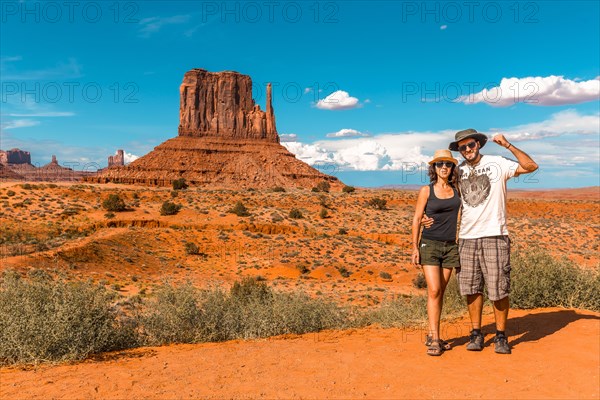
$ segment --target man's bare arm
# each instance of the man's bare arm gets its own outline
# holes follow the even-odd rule
[[[508,142],[502,134],[494,136],[492,140],[499,145],[506,148],[511,151],[517,160],[519,164],[514,176],[516,177],[522,174],[525,174],[533,172],[538,169],[538,166],[528,154],[514,146],[514,145]]]

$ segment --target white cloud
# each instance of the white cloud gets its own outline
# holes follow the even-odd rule
[[[4,122],[0,125],[2,131],[11,129],[15,129],[35,126],[39,125],[39,121],[32,120],[28,119],[15,119],[17,120],[12,120]]]
[[[506,107],[520,102],[532,105],[545,106],[553,106],[583,103],[600,99],[600,77],[586,81],[578,81],[566,79],[562,76],[552,76],[545,77],[503,78],[498,86],[458,98],[457,101],[467,104],[486,103],[495,107]]]
[[[38,112],[36,113],[29,114],[13,113],[7,114],[7,116],[14,117],[68,117],[73,116],[76,114],[72,112]]]
[[[395,170],[413,170],[426,167],[436,149],[446,149],[459,129],[415,132],[409,131],[378,134],[368,138],[356,136],[322,140],[307,144],[294,141],[282,144],[298,158],[312,165],[324,163],[333,163],[343,170],[374,171]],[[588,115],[579,113],[573,110],[567,110],[551,115],[547,120],[500,129],[493,129],[486,133],[489,137],[498,132],[505,134],[510,141],[519,142],[518,146],[529,154],[545,168],[555,166],[564,167],[574,165],[580,166],[592,164],[597,166],[600,159],[600,123],[598,114]],[[484,149],[484,154],[498,154],[513,158],[511,154],[501,147],[489,142]]]
[[[12,63],[23,60],[19,55],[18,57],[10,57],[2,58],[2,62],[0,64],[0,71],[3,81],[13,81],[30,80],[41,81],[53,79],[70,79],[82,77],[81,68],[76,59],[70,58],[65,62],[58,62],[55,66],[42,69],[28,71],[13,67]]]
[[[440,25],[440,30],[446,30],[447,29],[447,25],[442,25],[441,27]]]
[[[140,157],[138,156],[124,151],[124,164],[128,164],[138,159]]]
[[[358,131],[357,130],[344,128],[336,132],[330,133],[327,134],[326,137],[338,138],[343,137],[367,137],[371,135]]]
[[[319,100],[316,105],[317,108],[327,110],[342,110],[356,108],[361,106],[358,99],[350,96],[348,92],[339,90],[332,93],[323,99]]]
[[[567,133],[569,134],[590,135],[600,135],[600,114],[590,115],[583,115],[574,110],[565,110],[554,114],[548,119],[544,121],[520,125],[501,131],[508,139],[513,141],[536,140],[549,137],[557,137]]]
[[[309,87],[308,87],[304,89],[304,94],[305,94],[309,93],[313,91],[313,89]]]
[[[281,134],[279,135],[280,139],[280,142],[293,142],[297,140],[297,135],[293,133],[289,133],[291,134]]]
[[[145,18],[139,21],[140,28],[139,31],[139,36],[144,38],[148,38],[153,34],[159,32],[163,26],[170,25],[182,24],[187,23],[190,19],[190,15],[176,15],[169,17],[153,17]],[[192,35],[193,31],[189,34]]]

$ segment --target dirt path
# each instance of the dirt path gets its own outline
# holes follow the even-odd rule
[[[513,354],[507,357],[493,353],[492,334],[486,336],[487,347],[480,353],[467,352],[464,347],[468,326],[465,319],[445,326],[448,338],[456,347],[439,358],[426,356],[422,340],[423,332],[414,330],[369,328],[253,341],[235,341],[215,344],[181,345],[143,349],[105,356],[103,360],[88,361],[73,365],[45,366],[29,370],[6,368],[0,370],[0,399],[65,399],[82,398],[109,399],[244,398],[529,398],[534,399],[599,398],[600,340],[600,314],[562,309],[527,311],[514,311],[511,316]],[[483,331],[493,333],[492,325],[486,325]],[[487,314],[484,321],[489,324],[492,317]]]

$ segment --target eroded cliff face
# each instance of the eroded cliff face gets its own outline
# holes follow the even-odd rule
[[[126,166],[111,166],[99,172],[97,176],[85,180],[100,183],[113,182],[165,186],[170,186],[173,180],[184,178],[191,184],[206,187],[247,188],[266,188],[278,186],[311,188],[321,181],[328,181],[333,188],[343,185],[337,178],[324,174],[298,159],[279,143],[272,103],[271,85],[267,85],[267,96],[266,111],[262,111],[252,98],[252,82],[249,76],[229,71],[213,73],[200,69],[194,69],[185,73],[180,90],[180,114],[179,135],[162,143],[149,153]]]
[[[279,143],[279,138],[276,130],[273,110],[270,83],[267,88],[267,111],[262,111],[252,98],[252,82],[249,76],[229,71],[216,73],[212,73],[202,69],[194,69],[185,73],[180,90],[180,123],[178,131],[180,136],[207,137],[218,137],[226,139],[247,139],[264,140]]]

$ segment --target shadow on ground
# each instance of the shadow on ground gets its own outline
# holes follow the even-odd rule
[[[583,319],[600,320],[600,316],[580,314],[573,310],[559,310],[530,314],[525,316],[514,318],[509,317],[507,333],[510,337],[518,337],[510,342],[513,347],[525,342],[535,342],[553,334],[562,329],[571,323]],[[458,346],[465,345],[469,339],[468,332],[467,335],[459,337],[449,342],[454,346]],[[482,332],[487,336],[495,334],[495,324],[491,323],[482,327]],[[493,342],[493,336],[486,341],[486,346]]]

